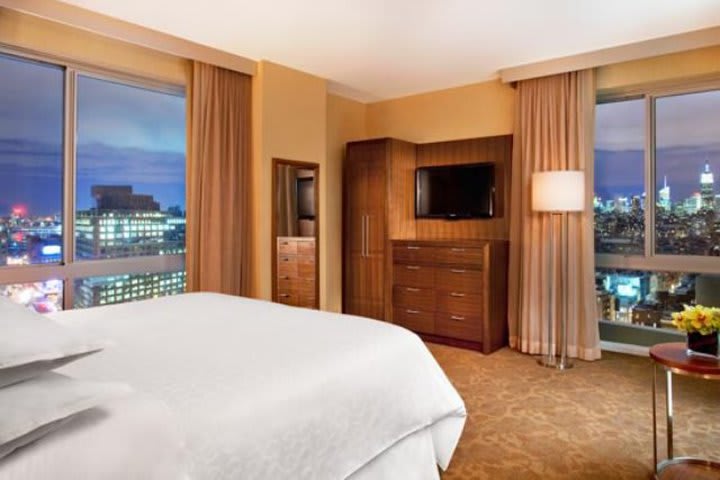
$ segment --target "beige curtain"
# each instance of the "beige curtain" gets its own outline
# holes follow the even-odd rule
[[[251,131],[251,80],[249,76],[199,62],[194,62],[188,96],[187,216],[187,247],[186,262],[188,291],[211,291],[239,295],[252,294],[251,263]]]
[[[514,140],[510,238],[509,323],[511,347],[530,354],[544,353],[557,347],[548,337],[548,321],[559,322],[559,316],[549,319],[549,232],[551,216],[531,212],[531,176],[534,171],[557,170],[584,170],[586,179],[586,212],[568,215],[567,246],[568,277],[565,286],[555,284],[555,312],[562,312],[564,301],[568,318],[568,355],[590,361],[600,358],[598,323],[595,312],[593,216],[592,210],[593,172],[593,137],[595,98],[594,71],[587,70],[551,76],[519,82]],[[561,251],[560,225],[557,221],[555,246]]]
[[[297,192],[297,168],[291,165],[281,164],[277,164],[277,171],[276,173],[277,183],[276,189],[277,195],[276,203],[278,211],[276,213],[277,236],[298,236]]]

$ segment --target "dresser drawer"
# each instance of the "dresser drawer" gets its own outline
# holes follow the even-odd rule
[[[297,272],[298,277],[306,280],[310,280],[315,279],[315,257],[297,257],[296,261],[297,263]]]
[[[433,262],[435,248],[420,244],[407,243],[393,244],[393,262],[406,263],[415,263],[422,262],[429,263]]]
[[[281,303],[288,305],[296,305],[298,300],[298,295],[295,293],[278,293],[277,300],[280,304]]]
[[[483,299],[481,294],[474,293],[438,291],[436,295],[437,303],[437,311],[463,316],[474,315],[481,315],[483,310]]]
[[[315,241],[308,241],[302,240],[297,242],[297,251],[298,255],[301,255],[315,257]]]
[[[294,277],[292,278],[285,276],[278,278],[277,286],[277,290],[278,294],[283,293],[297,293],[298,289],[298,279]]]
[[[314,292],[309,294],[307,293],[299,293],[297,299],[297,306],[307,308],[316,308],[316,301]]]
[[[393,282],[395,285],[406,286],[421,288],[434,288],[434,268],[431,267],[413,264],[394,264],[393,269]]]
[[[301,295],[310,295],[315,296],[316,286],[314,278],[310,280],[299,278],[296,281],[295,291],[296,291]]]
[[[463,265],[475,269],[483,268],[484,248],[466,247],[439,247],[435,249],[434,255],[434,259],[437,264],[454,265]]]
[[[459,267],[436,267],[435,272],[435,281],[438,289],[453,292],[477,292],[482,290],[483,286],[483,271],[470,269]]]
[[[420,288],[407,286],[395,285],[393,288],[393,306],[401,308],[406,308],[427,311],[433,311],[435,308],[435,291],[432,289]]]
[[[439,312],[435,316],[435,332],[437,335],[471,341],[482,342],[482,317],[478,315],[462,315]]]
[[[281,237],[277,239],[278,243],[278,253],[282,255],[283,254],[293,254],[297,253],[297,240],[286,239]]]
[[[434,316],[433,312],[423,311],[417,309],[405,308],[393,308],[393,322],[398,325],[402,326],[416,332],[432,334],[434,333]]]
[[[278,278],[287,277],[292,278],[297,277],[298,273],[298,265],[293,257],[282,256],[278,258],[278,263],[277,268]]]

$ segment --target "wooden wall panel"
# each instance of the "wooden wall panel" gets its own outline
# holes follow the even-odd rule
[[[417,161],[417,167],[470,163],[493,162],[496,166],[496,216],[492,219],[454,220],[430,219],[416,219],[416,239],[488,239],[507,240],[509,235],[509,215],[512,139],[512,135],[422,144],[416,145]],[[410,197],[414,200],[414,188]]]
[[[416,227],[414,202],[415,198],[414,186],[415,182],[416,154],[416,144],[393,139],[388,141],[388,159],[389,163],[387,168],[390,173],[387,198],[391,199],[388,205],[388,221],[389,225],[388,234],[391,239],[414,239],[416,235]]]

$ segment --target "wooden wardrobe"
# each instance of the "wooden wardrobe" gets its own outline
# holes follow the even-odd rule
[[[391,277],[392,259],[389,251],[391,234],[402,239],[404,229],[412,228],[413,232],[406,232],[411,239],[414,235],[413,205],[405,200],[414,188],[415,144],[399,140],[386,138],[374,140],[348,143],[344,167],[344,189],[343,220],[344,262],[343,309],[344,313],[384,320],[391,318]]]

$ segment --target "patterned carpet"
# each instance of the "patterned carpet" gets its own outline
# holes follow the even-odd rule
[[[443,476],[443,480],[475,479],[511,480],[557,479],[647,479],[652,477],[652,422],[651,391],[652,367],[648,358],[604,352],[602,360],[595,362],[578,362],[572,370],[559,372],[537,366],[534,358],[506,349],[487,356],[475,352],[432,344],[428,346],[466,402],[469,416],[464,433],[449,469]],[[720,383],[675,376],[675,455],[698,455],[720,461]],[[659,415],[664,420],[664,410],[659,410]],[[662,438],[660,452],[665,452]]]

